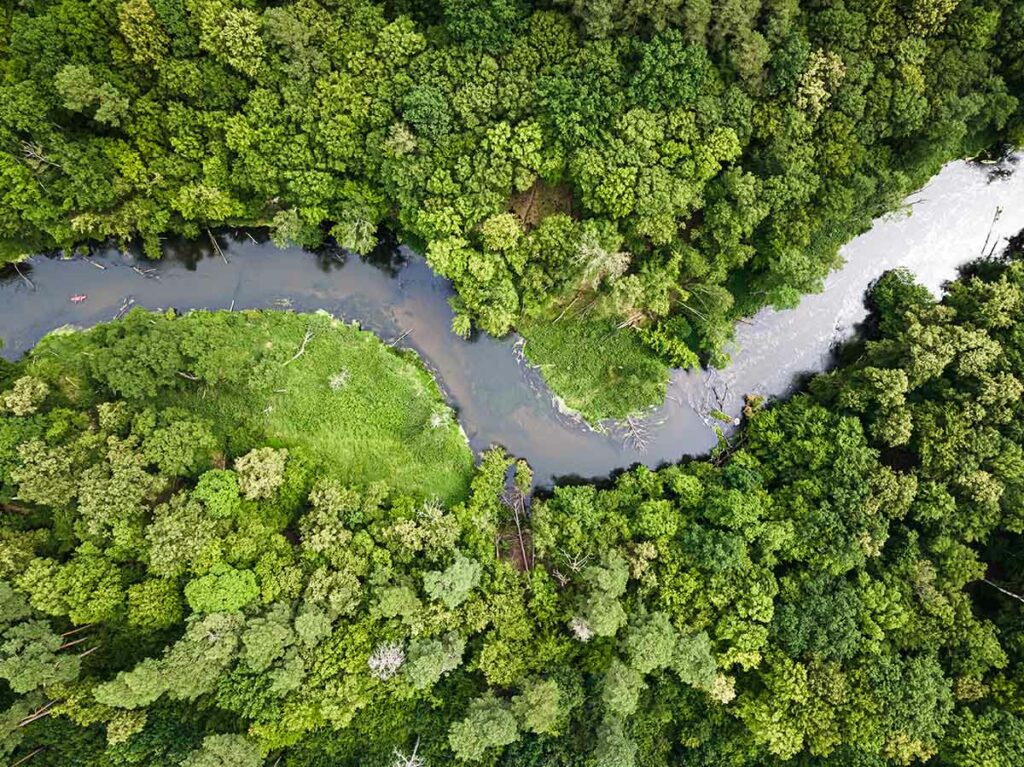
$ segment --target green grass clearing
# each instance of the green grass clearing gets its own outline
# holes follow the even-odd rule
[[[567,406],[581,414],[588,422],[595,423],[603,419],[620,418],[661,403],[666,394],[670,369],[638,340],[634,332],[628,329],[617,330],[615,321],[580,320],[565,317],[561,322],[534,321],[521,325],[519,329],[526,341],[524,351],[528,361],[537,366],[552,390],[561,396]]]
[[[159,383],[156,399],[163,408],[177,407],[212,421],[215,432],[224,437],[232,457],[259,446],[303,448],[343,481],[359,485],[382,479],[395,491],[451,501],[465,497],[474,461],[467,439],[429,371],[414,352],[391,349],[372,333],[345,324],[325,314],[297,314],[275,311],[195,312],[179,317],[134,311],[123,320],[80,333],[50,335],[40,343],[28,363],[48,380],[58,380],[72,370],[107,383],[126,399],[152,404],[154,396],[131,388],[145,385],[147,375]],[[143,378],[126,377],[118,367],[139,367]]]

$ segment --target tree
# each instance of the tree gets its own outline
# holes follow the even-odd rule
[[[492,695],[487,695],[471,702],[467,710],[467,716],[462,720],[453,724],[449,732],[449,743],[456,756],[465,761],[480,761],[488,750],[506,746],[518,740],[518,732],[515,718],[505,703]]]
[[[643,618],[630,627],[622,641],[622,647],[627,657],[629,666],[641,674],[646,675],[671,665],[677,641],[677,633],[666,614],[657,612]]]
[[[479,584],[481,576],[481,565],[476,561],[460,555],[455,560],[450,566],[443,571],[432,571],[425,573],[423,577],[425,590],[430,597],[442,601],[448,609],[454,609],[464,602],[472,590]]]
[[[601,700],[605,710],[610,717],[621,719],[632,715],[638,707],[640,694],[646,687],[642,674],[616,659],[611,662],[606,672],[602,684]]]
[[[0,409],[10,411],[13,415],[21,417],[35,413],[45,400],[49,392],[49,387],[46,382],[31,376],[22,376],[14,381],[13,388],[0,395]]]
[[[144,631],[156,631],[169,628],[178,624],[183,616],[183,607],[180,589],[174,581],[162,579],[148,579],[128,587],[127,598],[127,620],[129,624]]]
[[[170,43],[169,39],[149,0],[126,0],[118,6],[119,29],[132,51],[132,59],[139,65],[159,66],[166,56]]]
[[[8,627],[0,637],[0,677],[6,679],[12,690],[17,693],[26,693],[41,687],[75,680],[79,676],[80,658],[74,653],[59,653],[63,648],[63,640],[45,621],[36,619],[19,623]]]
[[[593,751],[592,762],[596,767],[634,767],[637,749],[637,744],[626,735],[621,720],[613,719],[605,719],[599,730],[597,741]]]
[[[671,667],[683,682],[704,690],[710,691],[715,683],[716,675],[716,664],[709,637],[704,631],[689,635],[683,635],[679,637],[671,663]]]
[[[243,735],[226,734],[206,736],[203,740],[201,747],[190,753],[182,764],[182,767],[260,767],[264,761],[257,745]]]
[[[565,713],[562,703],[562,694],[558,683],[552,679],[532,678],[523,685],[520,693],[514,696],[511,701],[511,709],[521,727],[525,730],[539,734],[557,735]]]
[[[465,648],[465,640],[456,634],[450,633],[436,639],[415,640],[410,645],[405,666],[402,673],[414,688],[421,690],[431,687],[443,676],[460,666]]]
[[[209,573],[187,583],[185,587],[185,596],[190,607],[197,613],[212,613],[236,611],[259,598],[259,590],[254,573],[247,569],[236,569],[226,564],[216,565]]]
[[[289,452],[285,449],[273,449],[268,447],[255,449],[235,460],[235,470],[238,475],[239,486],[247,499],[254,500],[272,498],[284,482],[284,471]]]

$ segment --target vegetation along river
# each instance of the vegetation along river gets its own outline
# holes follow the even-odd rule
[[[907,202],[907,210],[877,220],[871,230],[847,244],[841,253],[846,265],[826,278],[823,292],[805,297],[796,310],[765,310],[738,326],[730,367],[720,370],[674,372],[665,404],[643,417],[597,431],[561,411],[538,374],[523,363],[516,338],[494,339],[484,335],[466,343],[450,332],[449,284],[406,248],[382,245],[369,261],[337,252],[309,253],[296,248],[283,251],[244,232],[219,232],[216,246],[210,241],[168,243],[164,260],[152,262],[108,248],[85,258],[36,257],[3,272],[0,281],[0,330],[6,358],[18,358],[48,332],[63,325],[88,326],[117,316],[129,306],[178,309],[289,308],[302,312],[322,309],[370,329],[389,341],[416,349],[434,370],[476,451],[497,443],[530,462],[540,483],[562,476],[596,477],[640,461],[651,466],[705,452],[716,443],[714,410],[736,418],[745,394],[784,395],[800,374],[826,367],[835,343],[850,335],[864,315],[863,294],[869,283],[888,268],[907,267],[933,292],[954,275],[960,264],[1001,248],[1008,237],[1024,228],[1024,172],[1012,173],[1022,156],[1016,154],[996,168],[953,162]]]

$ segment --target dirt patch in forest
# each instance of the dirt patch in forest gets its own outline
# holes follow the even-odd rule
[[[511,523],[500,530],[496,541],[497,545],[498,559],[509,562],[520,574],[533,568],[535,554],[533,550],[532,536],[529,529],[525,528],[520,531],[516,528],[515,523]]]
[[[509,208],[520,220],[527,230],[534,228],[545,217],[558,213],[573,215],[574,200],[571,187],[567,184],[549,184],[539,179],[525,192],[514,194],[509,202]]]

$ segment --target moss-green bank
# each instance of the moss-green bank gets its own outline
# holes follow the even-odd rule
[[[537,366],[552,390],[562,398],[566,406],[580,413],[588,422],[595,423],[603,419],[619,418],[659,404],[664,400],[670,369],[628,329],[618,329],[614,321],[583,321],[567,317],[560,321],[534,321],[523,325],[520,329],[527,341],[523,348],[528,361]]]
[[[78,333],[55,333],[42,340],[26,362],[30,372],[48,381],[75,403],[101,398],[110,390],[126,399],[180,408],[209,420],[225,440],[230,454],[237,456],[261,444],[302,449],[344,481],[359,484],[385,479],[396,491],[451,501],[464,496],[474,461],[467,440],[433,378],[415,352],[391,349],[373,334],[345,324],[325,314],[296,314],[276,311],[194,312],[181,317],[136,311],[121,320]]]

